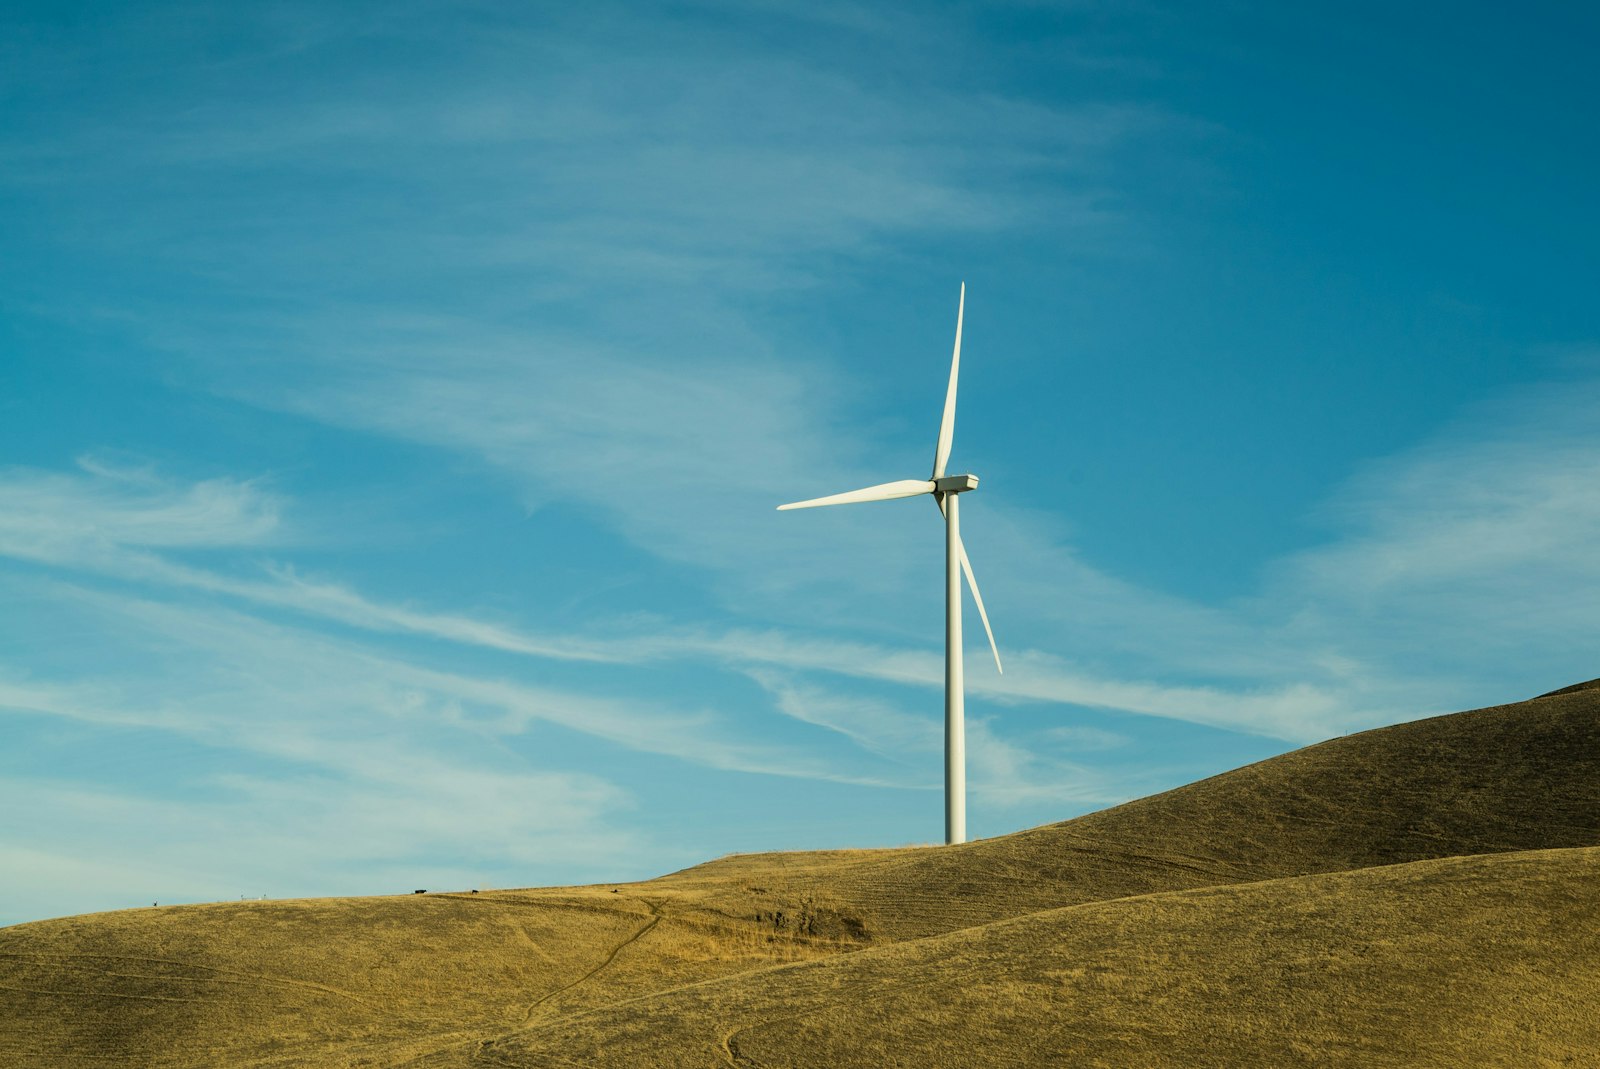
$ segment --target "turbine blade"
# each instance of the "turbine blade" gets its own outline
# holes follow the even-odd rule
[[[932,478],[937,479],[945,476],[946,466],[953,442],[963,316],[964,312],[964,283],[962,281],[958,306],[958,317],[950,376],[938,440]]]
[[[1003,668],[994,637],[964,544],[963,539],[958,549],[962,568],[968,587],[971,591],[988,639],[998,672],[1003,675]],[[935,500],[941,515],[945,514],[944,495],[935,495]]]
[[[931,493],[936,489],[935,484],[928,480],[901,480],[825,497],[786,504],[778,506],[779,511],[814,507],[905,498]]]
[[[963,542],[960,547],[960,561],[968,586],[971,591],[988,639],[998,672],[1003,673],[1003,669],[995,640],[977,584]]]

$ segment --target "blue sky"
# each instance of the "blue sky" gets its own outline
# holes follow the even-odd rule
[[[640,879],[731,851],[927,843],[941,838],[942,526],[923,501],[779,514],[775,504],[927,472],[933,450],[960,282],[969,287],[954,470],[981,475],[962,525],[1008,667],[996,676],[969,608],[970,832],[988,836],[1072,816],[1348,731],[1531,695],[1594,676],[1600,616],[1600,380],[1595,17],[1577,5],[917,4],[520,5],[396,2],[377,4],[9,5],[0,31],[0,923],[143,903]]]

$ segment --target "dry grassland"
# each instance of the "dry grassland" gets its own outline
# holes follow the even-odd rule
[[[1600,847],[1458,858],[1083,904],[841,957],[702,984],[559,1020],[481,1045],[455,1048],[412,1064],[417,1069],[575,1064],[618,1067],[747,1066],[1103,1066],[1107,1067],[1476,1066],[1600,1065]]]
[[[22,925],[0,931],[0,1065],[281,1066],[391,1065],[454,1037],[496,1033],[667,987],[836,953],[834,942],[729,919],[666,896],[644,896],[627,886],[616,893],[592,889],[204,905],[100,914]]]
[[[1600,688],[1423,720],[1339,738],[1082,818],[959,846],[876,851],[747,855],[715,861],[654,881],[663,888],[695,888],[735,912],[752,885],[778,891],[791,902],[808,896],[838,902],[878,939],[914,938],[1065,905],[1174,890],[1481,853],[1600,844]]]
[[[1600,1006],[1595,939],[1600,835],[1600,690],[1592,688],[1345,737],[1077,820],[958,847],[734,856],[642,884],[484,893],[175,907],[68,918],[0,929],[0,1065],[50,1067],[696,1065],[1600,1065],[1591,1007]]]

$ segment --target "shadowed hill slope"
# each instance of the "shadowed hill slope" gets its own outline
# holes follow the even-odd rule
[[[1072,821],[957,847],[737,856],[640,884],[495,893],[193,906],[68,918],[0,929],[0,1063],[48,1067],[118,1064],[172,1067],[394,1065],[453,1044],[539,1027],[545,1037],[558,1022],[666,991],[768,969],[948,933],[1083,903],[1303,876],[1301,912],[1332,886],[1310,876],[1459,855],[1600,845],[1600,691],[1589,687],[1511,705],[1419,721],[1338,739]],[[1450,933],[1419,929],[1415,950]],[[1043,927],[1035,938],[1057,942],[1066,936]],[[1024,1001],[1018,1026],[1039,1007]]]
[[[1600,688],[1600,678],[1570,685],[1539,696],[1546,697],[1568,694],[1586,690]]]
[[[155,1067],[392,1065],[455,1035],[496,1034],[550,1017],[645,992],[839,952],[837,943],[723,918],[682,899],[599,888],[218,904],[124,911],[32,923],[0,930],[0,1066],[50,1067],[111,1064]]]
[[[1072,820],[966,845],[857,853],[744,855],[715,861],[656,881],[660,887],[697,887],[713,897],[724,887],[731,891],[729,906],[756,887],[777,888],[787,900],[833,901],[876,934],[893,938],[917,937],[1062,905],[1162,891],[1384,865],[1457,855],[1600,844],[1600,689],[1580,689],[1507,705],[1411,722],[1334,739],[1154,796]]]
[[[1085,904],[813,963],[772,969],[655,995],[416,1061],[412,1069],[578,1065],[674,1069],[689,1066],[912,1066],[1011,1067],[1019,1065],[1194,1067],[1337,1065],[1368,1067],[1594,1065],[1600,1062],[1600,848],[1457,858]]]

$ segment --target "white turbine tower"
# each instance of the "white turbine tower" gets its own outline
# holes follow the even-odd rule
[[[964,302],[964,282],[961,287],[952,364],[932,473],[928,480],[901,480],[825,497],[777,506],[783,510],[905,498],[931,493],[944,517],[947,531],[946,569],[945,788],[947,845],[966,841],[965,799],[964,690],[962,639],[961,575],[964,574],[988,637],[998,671],[1003,671],[995,641],[959,530],[958,494],[975,489],[979,478],[970,474],[947,476],[945,472],[953,441]]]

